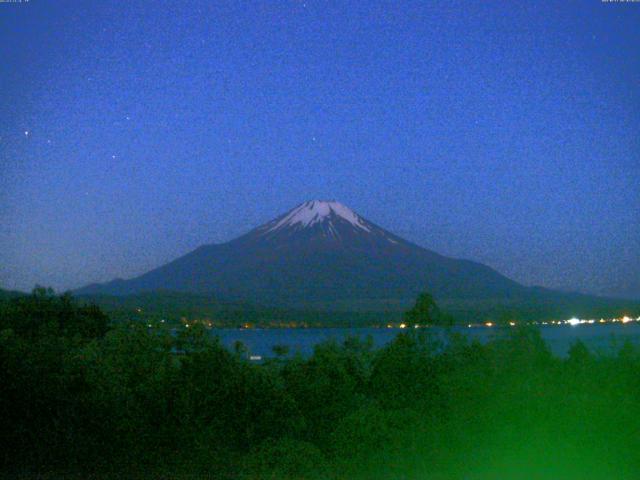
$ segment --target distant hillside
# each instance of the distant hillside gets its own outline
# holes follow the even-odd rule
[[[147,322],[156,322],[164,320],[169,323],[174,323],[199,321],[215,327],[242,327],[248,325],[254,327],[295,327],[382,326],[392,321],[397,322],[401,321],[401,312],[369,311],[330,311],[309,309],[305,310],[298,309],[271,307],[238,302],[221,302],[208,295],[159,291],[123,296],[97,295],[83,295],[78,297],[79,301],[98,304],[114,321],[136,319]]]
[[[349,310],[342,304],[338,310],[329,310],[323,305],[310,306],[306,309],[278,308],[235,302],[221,302],[208,295],[173,292],[151,292],[125,296],[92,295],[78,297],[81,301],[98,304],[114,320],[138,319],[147,322],[165,321],[171,323],[199,320],[216,327],[237,327],[248,325],[258,327],[337,327],[384,326],[390,323],[402,322],[402,310],[381,305],[369,305],[369,311],[355,305]],[[640,303],[579,295],[560,294],[555,300],[552,294],[542,291],[539,298],[514,299],[511,303],[498,300],[449,301],[441,303],[441,308],[453,316],[455,321],[462,324],[491,321],[496,322],[509,320],[525,322],[566,319],[575,316],[581,318],[609,318],[627,315],[637,317],[640,313]]]
[[[524,295],[506,299],[502,298],[447,301],[442,302],[441,306],[459,320],[465,322],[471,322],[477,319],[481,321],[496,321],[509,319],[527,322],[535,321],[564,320],[574,317],[586,319],[617,318],[627,315],[635,318],[640,315],[640,302],[638,301],[593,296],[576,293],[569,293],[559,292],[538,287],[531,287]]]

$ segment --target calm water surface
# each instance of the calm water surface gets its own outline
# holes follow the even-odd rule
[[[363,339],[371,335],[374,346],[379,347],[389,342],[402,330],[382,328],[311,328],[308,329],[213,329],[212,334],[217,335],[225,346],[232,348],[236,341],[240,341],[248,347],[249,354],[264,357],[274,356],[272,348],[277,345],[287,345],[290,349],[290,354],[300,353],[305,356],[312,354],[314,345],[332,339],[340,342],[350,336],[358,336]],[[600,325],[556,326],[539,326],[543,338],[554,353],[561,356],[566,355],[570,347],[579,338],[594,352],[609,353],[618,349],[627,339],[636,344],[640,343],[640,323],[633,322],[626,324],[617,323]],[[497,328],[477,327],[456,327],[451,330],[465,335],[470,339],[477,339],[482,342],[486,342],[501,331]],[[445,330],[438,328],[430,328],[435,334],[442,335]]]

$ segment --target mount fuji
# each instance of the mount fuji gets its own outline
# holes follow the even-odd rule
[[[118,279],[105,284],[93,284],[76,291],[81,295],[127,295],[158,291],[167,291],[209,295],[224,301],[238,301],[277,307],[342,311],[353,310],[399,311],[411,304],[420,292],[428,291],[442,304],[472,305],[480,302],[527,303],[543,298],[547,301],[571,295],[535,287],[526,287],[479,263],[446,257],[405,240],[371,222],[339,202],[314,200],[307,202],[227,243],[204,245],[173,261],[140,276],[127,280]]]

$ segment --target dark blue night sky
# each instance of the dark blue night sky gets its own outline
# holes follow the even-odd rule
[[[142,273],[206,243],[226,241],[310,198],[337,199],[370,220],[410,240],[446,255],[480,260],[521,283],[640,298],[640,3],[603,3],[599,0],[496,2],[323,2],[311,0],[271,2],[30,1],[24,4],[0,3],[0,287],[29,290],[36,283],[63,289]]]

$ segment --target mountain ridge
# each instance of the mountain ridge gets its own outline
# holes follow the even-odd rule
[[[76,292],[82,294],[102,293],[122,295],[162,289],[167,290],[215,294],[223,299],[253,301],[281,306],[302,306],[307,302],[359,299],[400,298],[406,302],[425,289],[432,291],[437,298],[460,297],[466,298],[496,294],[496,290],[504,294],[525,288],[490,268],[474,261],[452,259],[414,244],[380,227],[336,201],[312,200],[301,204],[268,222],[226,243],[203,245],[185,255],[135,278],[87,286]]]
[[[442,305],[471,305],[489,302],[506,306],[520,304],[528,306],[557,302],[574,303],[579,299],[588,299],[593,304],[599,297],[560,292],[540,287],[526,287],[506,277],[490,267],[470,260],[450,258],[401,238],[363,217],[335,200],[312,200],[303,203],[236,238],[224,243],[203,245],[168,263],[129,280],[117,279],[107,283],[89,285],[74,292],[80,295],[133,295],[157,291],[168,291],[209,295],[221,301],[245,302],[272,307],[332,311],[360,310],[401,311],[410,306],[420,292],[429,291]]]

